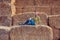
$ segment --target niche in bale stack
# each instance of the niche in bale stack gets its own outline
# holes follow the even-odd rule
[[[53,40],[53,36],[52,29],[50,27],[46,26],[41,26],[43,25],[37,26],[37,29],[36,26],[31,26],[27,25],[29,26],[13,26],[16,28],[12,28],[12,30],[10,32],[10,36],[11,40]]]
[[[35,18],[35,13],[24,13],[26,14],[17,15],[13,16],[13,25],[19,25],[20,23],[24,23],[26,21],[30,18]],[[43,14],[41,14],[39,15],[40,19],[40,20],[42,23],[37,24],[39,25],[40,24],[47,25],[47,15]]]
[[[10,16],[11,14],[11,0],[0,0],[0,15],[6,16],[4,15]]]
[[[20,25],[18,24],[23,23],[30,18],[34,18],[35,16],[35,14],[34,13],[30,14],[32,13],[27,13],[23,14],[19,15],[20,14],[13,16],[13,25]]]
[[[54,40],[56,40],[60,39],[60,15],[51,15],[53,16],[49,16],[49,26],[52,27],[53,31]]]
[[[11,17],[5,16],[0,16],[0,26],[11,26],[12,22],[12,21]]]

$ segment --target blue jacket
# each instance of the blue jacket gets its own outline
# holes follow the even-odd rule
[[[35,25],[35,22],[32,18],[31,20],[27,20],[24,24],[25,25]]]

